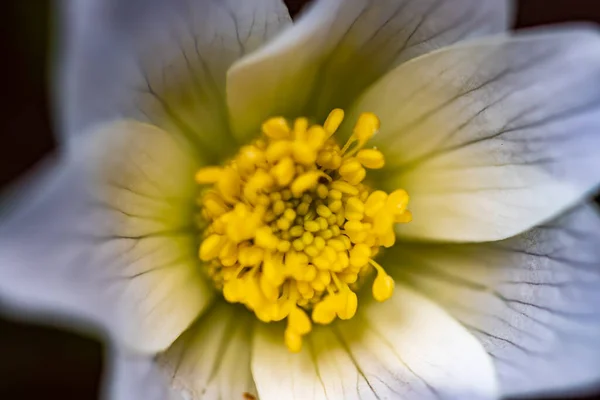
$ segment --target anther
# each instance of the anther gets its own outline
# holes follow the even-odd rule
[[[288,137],[290,133],[290,130],[287,121],[282,117],[275,117],[267,120],[262,126],[262,130],[264,134],[270,138],[275,139],[284,139]]]
[[[328,133],[328,137],[334,134],[341,124],[344,118],[344,111],[341,109],[335,109],[330,112],[324,124],[325,131]]]

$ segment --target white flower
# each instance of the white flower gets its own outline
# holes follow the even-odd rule
[[[107,397],[118,399],[243,399],[246,393],[265,399],[484,399],[570,389],[600,380],[600,217],[592,206],[581,203],[600,183],[600,37],[593,27],[570,27],[508,34],[510,3],[502,0],[321,0],[293,25],[280,0],[88,0],[69,3],[57,112],[65,136],[59,161],[47,167],[5,203],[0,231],[0,299],[19,310],[62,317],[67,322],[104,329],[114,345]],[[312,329],[298,354],[291,353],[283,344],[281,325],[260,322],[242,306],[228,304],[205,276],[206,266],[197,258],[200,238],[196,222],[198,188],[193,177],[200,167],[223,163],[256,135],[264,121],[277,115],[291,119],[306,116],[321,124],[333,108],[345,108],[347,121],[356,121],[362,112],[372,112],[381,120],[380,132],[369,141],[385,155],[387,165],[373,178],[374,186],[389,191],[402,187],[409,192],[414,221],[396,229],[397,243],[376,259],[396,281],[394,295],[384,303],[369,302],[370,295],[361,293],[355,317]],[[342,125],[339,136],[349,136],[349,128]]]

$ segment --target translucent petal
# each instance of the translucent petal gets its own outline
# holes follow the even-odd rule
[[[0,230],[0,293],[16,304],[34,310],[58,312],[68,318],[81,317],[107,328],[121,340],[138,351],[152,352],[166,348],[184,331],[211,300],[213,295],[211,286],[201,277],[193,219],[196,186],[193,179],[199,164],[188,143],[155,127],[135,122],[120,122],[101,127],[98,133],[81,138],[81,143],[74,143],[78,151],[72,152],[40,180],[30,185],[29,189],[6,204]]]
[[[121,117],[143,119],[157,124],[170,131],[179,130],[194,139],[200,149],[208,156],[215,157],[231,151],[234,143],[228,133],[227,113],[224,102],[225,74],[230,65],[240,57],[256,49],[291,21],[282,0],[88,0],[64,2],[62,41],[59,57],[57,90],[60,120],[64,133],[71,135],[81,134],[91,124]]]
[[[149,356],[143,356],[131,354],[123,350],[115,350],[109,356],[109,361],[106,366],[101,398],[107,400],[129,400],[133,399],[156,400],[183,400],[183,398],[173,391],[170,390],[165,379],[161,376],[154,359]]]
[[[243,399],[245,393],[256,396],[256,391],[250,368],[250,356],[254,317],[244,309],[228,304],[220,303],[204,315],[165,352],[159,356],[158,361],[163,373],[169,378],[173,389],[187,399]]]
[[[382,260],[387,270],[402,281],[410,284],[443,306],[480,340],[495,362],[504,396],[531,395],[548,392],[560,393],[600,382],[600,214],[590,206],[582,206],[557,219],[511,239],[488,244],[456,245],[426,245],[408,244],[398,245]]]
[[[360,309],[356,317],[333,326],[319,327],[307,336],[301,354],[291,354],[281,343],[281,333],[269,326],[258,325],[252,353],[252,371],[261,400],[298,399],[385,399],[389,398],[420,399],[462,398],[467,399],[492,399],[497,397],[497,388],[492,364],[479,343],[461,325],[433,303],[411,289],[398,285],[395,295],[385,303],[372,303]]]
[[[246,139],[264,119],[272,115],[295,117],[306,115],[323,120],[332,108],[348,106],[360,92],[390,69],[411,58],[467,38],[504,31],[509,25],[511,0],[320,0],[293,26],[266,46],[236,63],[228,73],[227,97],[234,130],[238,137]]]
[[[471,42],[435,52],[400,66],[370,88],[354,107],[348,118],[352,120],[359,113],[366,110],[376,113],[381,119],[381,132],[371,140],[386,156],[386,167],[381,171],[380,182],[384,188],[402,187],[410,193],[414,220],[397,230],[398,234],[420,239],[458,241],[483,241],[503,239],[520,233],[559,214],[593,191],[600,182],[600,158],[597,153],[600,146],[600,86],[592,83],[600,81],[600,36],[595,29],[558,29],[553,32],[536,31],[511,37],[500,37]]]

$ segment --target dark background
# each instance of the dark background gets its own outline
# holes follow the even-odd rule
[[[16,179],[45,155],[52,151],[55,144],[48,99],[49,78],[50,74],[47,69],[53,38],[52,14],[55,4],[53,0],[4,0],[0,6],[2,29],[0,37],[0,89],[2,102],[0,110],[0,189],[10,182]],[[82,336],[39,324],[34,324],[6,318],[0,318],[0,399],[75,399],[79,400],[96,399],[103,362],[103,347],[97,339]],[[600,23],[600,0],[523,0],[518,2],[517,27],[522,27],[568,21],[594,21]],[[287,4],[293,14],[309,1],[303,0],[287,0]],[[600,399],[600,393],[595,397],[579,397],[586,400]]]

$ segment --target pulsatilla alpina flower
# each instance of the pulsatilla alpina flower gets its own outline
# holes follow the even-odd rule
[[[124,399],[448,399],[487,399],[569,389],[597,383],[600,376],[600,217],[585,200],[600,184],[600,39],[596,27],[578,26],[508,33],[511,11],[508,0],[319,0],[293,23],[280,0],[206,0],[92,1],[67,3],[57,101],[58,121],[64,135],[61,157],[3,203],[0,237],[0,293],[3,303],[27,311],[46,312],[103,329],[113,348],[105,396]]]

